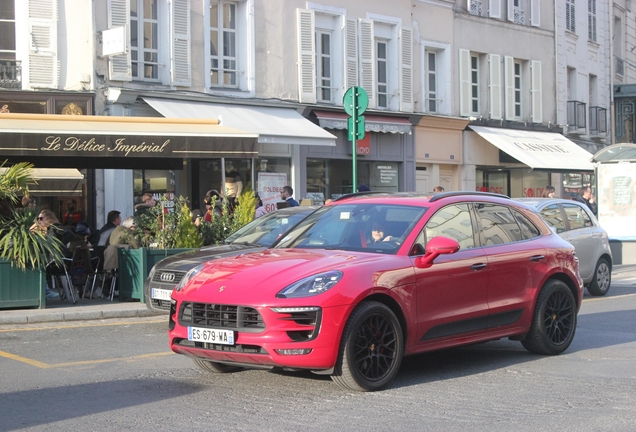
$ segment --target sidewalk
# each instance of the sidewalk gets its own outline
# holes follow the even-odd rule
[[[0,325],[87,320],[157,316],[167,316],[167,312],[156,312],[148,310],[145,304],[137,301],[120,301],[116,299],[112,301],[100,299],[81,299],[74,305],[69,301],[47,301],[47,309],[30,309],[0,310]],[[608,296],[618,292],[629,293],[636,293],[636,265],[615,265],[612,272],[612,284]]]

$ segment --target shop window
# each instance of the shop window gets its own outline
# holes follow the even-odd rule
[[[166,196],[167,200],[163,202],[164,208],[173,209],[174,203],[176,183],[176,178],[175,171],[169,170],[133,170],[134,198],[135,207],[143,202],[143,195],[146,193],[151,193],[157,202],[160,202],[162,197]]]

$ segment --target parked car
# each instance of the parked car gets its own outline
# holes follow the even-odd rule
[[[231,235],[220,245],[212,245],[174,255],[160,261],[152,268],[144,285],[144,293],[147,307],[152,310],[163,310],[167,312],[170,307],[170,300],[173,290],[189,270],[204,262],[223,257],[229,257],[251,251],[261,250],[267,248],[280,236],[305,217],[317,209],[317,206],[296,206],[275,211],[259,218],[246,225]]]
[[[516,200],[534,207],[555,231],[559,235],[575,247],[576,254],[579,259],[579,266],[581,277],[590,294],[594,296],[604,296],[610,289],[613,260],[607,232],[599,225],[595,216],[585,204],[574,200],[545,198],[520,198]]]
[[[518,339],[529,352],[552,355],[564,352],[573,340],[584,289],[573,247],[552,231],[532,208],[502,195],[476,192],[451,192],[427,196],[410,193],[385,194],[379,193],[346,195],[312,213],[266,250],[210,261],[189,271],[173,293],[169,321],[169,338],[172,351],[193,357],[196,365],[210,372],[230,372],[246,367],[309,371],[330,375],[335,382],[350,390],[369,391],[384,388],[397,373],[404,355],[504,338]]]

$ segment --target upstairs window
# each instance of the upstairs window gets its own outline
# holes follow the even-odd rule
[[[515,62],[514,65],[514,115],[517,119],[522,117],[522,67],[520,62]]]
[[[388,45],[386,41],[381,40],[377,40],[376,45],[377,91],[377,106],[380,108],[388,108],[389,98],[390,100],[389,89],[389,79],[388,56]]]
[[[209,23],[210,61],[210,85],[213,87],[225,87],[236,88],[238,85],[237,74],[239,71],[237,69],[237,4],[220,1],[210,1]]]
[[[131,42],[130,46],[132,73],[133,80],[140,80],[159,81],[159,37],[158,28],[159,28],[157,0],[131,0],[130,5],[130,26]]]
[[[317,97],[319,102],[333,102],[333,95],[332,80],[333,76],[332,65],[332,47],[331,42],[332,38],[330,32],[321,30],[316,30],[316,57]]]
[[[437,53],[429,51],[426,55],[426,111],[434,113],[438,112],[438,103],[439,105],[438,96],[437,61]]]
[[[479,57],[476,55],[471,55],[470,60],[470,97],[471,113],[477,114],[480,112],[479,101],[480,84],[479,83]]]
[[[575,4],[575,0],[566,0],[566,29],[571,32],[576,33],[576,27]]]
[[[592,42],[596,42],[597,40],[596,24],[597,20],[596,13],[596,0],[588,0],[588,40]]]
[[[16,60],[15,18],[15,7],[14,0],[0,0],[0,60]]]

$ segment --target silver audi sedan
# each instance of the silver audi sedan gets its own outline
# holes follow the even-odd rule
[[[607,233],[598,223],[597,219],[585,204],[573,200],[550,198],[516,198],[517,201],[523,202],[535,208],[554,230],[557,234],[575,247],[576,254],[579,259],[579,266],[580,274],[589,293],[594,296],[604,296],[610,288],[613,261]]]

